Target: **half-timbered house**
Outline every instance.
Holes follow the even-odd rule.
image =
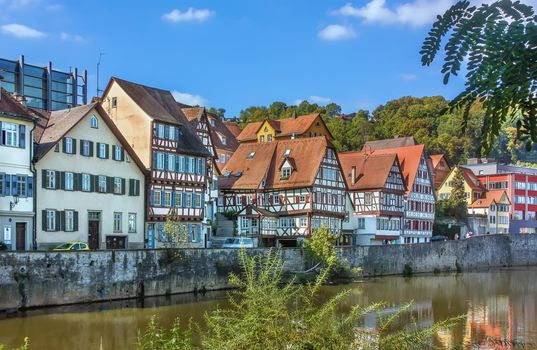
[[[279,140],[283,140],[312,137],[324,136],[333,141],[333,137],[319,113],[291,117],[289,118],[276,120],[266,119],[263,121],[250,123],[246,125],[237,138],[240,143],[257,142],[269,142]]]
[[[349,192],[349,199],[352,203],[354,210],[348,221],[344,222],[343,227],[348,228],[354,233],[352,244],[369,245],[382,244],[400,241],[403,228],[404,206],[404,195],[406,188],[404,183],[402,170],[396,154],[389,154],[373,155],[362,152],[339,153],[339,157]]]
[[[426,153],[423,144],[414,145],[392,148],[387,147],[383,149],[381,141],[376,141],[372,146],[369,142],[365,144],[363,151],[374,155],[387,154],[397,154],[403,174],[403,178],[406,186],[405,199],[405,207],[404,226],[402,236],[401,243],[421,243],[430,241],[431,238],[435,214],[435,198],[432,175],[431,163],[430,159]],[[412,143],[414,139],[405,138],[405,143]],[[387,145],[393,144],[392,140],[385,140]]]
[[[207,192],[209,170],[213,161],[212,155],[198,137],[171,92],[130,82],[117,78],[112,78],[102,96],[101,104],[124,135],[151,174],[147,183],[146,223],[148,234],[148,247],[159,246],[168,240],[164,232],[164,224],[173,209],[174,217],[180,220],[184,228],[188,230],[189,246],[203,247],[210,232],[210,221],[206,218],[204,197]]]
[[[38,201],[36,210],[37,246],[45,249],[67,242],[88,242],[90,249],[109,249],[144,248],[145,231],[144,223],[145,211],[144,186],[146,171],[144,166],[113,122],[98,104],[89,104],[69,109],[42,113],[35,135],[35,140],[38,144],[34,160],[37,173],[35,184]]]
[[[337,234],[341,233],[342,222],[345,218],[345,204],[346,188],[335,149],[326,137],[314,137],[263,143],[241,143],[223,171],[223,175],[219,179],[220,184],[219,211],[223,213],[236,214],[238,222],[238,234],[247,235],[259,239],[260,245],[272,246],[278,243],[282,245],[295,246],[319,227],[327,227]]]

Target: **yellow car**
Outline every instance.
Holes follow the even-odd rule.
[[[83,242],[70,242],[68,243],[64,243],[59,245],[52,250],[56,251],[80,251],[89,250],[89,247],[87,243]]]

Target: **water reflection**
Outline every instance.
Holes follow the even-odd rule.
[[[415,277],[410,279],[401,277],[386,277],[344,286],[331,286],[323,289],[322,298],[333,296],[343,289],[351,289],[350,295],[342,307],[347,309],[356,304],[364,305],[383,301],[388,303],[382,312],[385,316],[397,311],[400,306],[413,300],[413,305],[404,316],[404,323],[416,322],[419,326],[426,327],[437,321],[463,314],[467,316],[466,320],[453,329],[439,333],[433,341],[435,345],[473,349],[537,349],[537,268],[516,268],[497,271]],[[46,309],[30,312],[24,317],[0,320],[0,342],[10,346],[20,343],[24,336],[31,336],[33,349],[98,349],[102,341],[103,349],[131,349],[136,338],[137,331],[145,326],[151,315],[158,314],[163,325],[169,325],[177,315],[186,323],[189,318],[202,322],[204,312],[212,310],[219,306],[226,307],[225,293],[209,293],[204,296],[185,295],[166,298],[148,298],[142,305],[134,301]],[[364,321],[366,327],[375,327],[378,323],[378,315],[370,314]]]

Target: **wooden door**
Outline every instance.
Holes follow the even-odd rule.
[[[26,223],[16,223],[16,250],[25,250],[26,248]]]
[[[100,221],[94,220],[90,220],[88,223],[88,242],[90,250],[95,250],[99,249]]]

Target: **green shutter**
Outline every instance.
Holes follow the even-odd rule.
[[[55,224],[54,231],[59,231],[61,227],[61,212],[59,211],[55,211],[56,220]]]
[[[84,151],[83,143],[84,145],[84,140],[80,139],[82,140],[79,140],[79,144],[80,154],[85,156],[89,156],[88,155],[83,153],[84,152],[83,149]]]
[[[47,224],[46,226],[47,220],[47,212],[46,210],[42,210],[42,229],[43,231],[47,231]]]
[[[129,196],[133,196],[134,194],[134,179],[129,179],[129,190],[128,194]]]
[[[66,153],[66,139],[64,138],[62,138],[62,152],[65,153]]]
[[[58,189],[64,187],[61,184],[61,172],[57,171],[55,171],[55,189]]]
[[[139,196],[140,194],[140,180],[135,180],[135,185],[134,194],[135,196]]]
[[[90,175],[90,192],[95,192],[97,187],[96,180],[97,182],[97,177],[94,175]]]
[[[74,221],[73,229],[74,231],[78,231],[78,212],[76,211],[74,211],[74,217],[73,221]]]
[[[126,191],[125,187],[126,185],[126,180],[122,178],[121,181],[122,185],[121,194],[124,195],[125,195]]]
[[[59,222],[60,231],[64,231],[66,230],[65,223],[65,211],[59,211],[60,217],[60,224]]]
[[[105,158],[108,159],[109,159],[109,145],[107,144],[105,144],[106,148],[105,146],[106,153],[105,151]]]
[[[125,149],[123,148],[121,148],[121,161],[124,161],[125,159]]]
[[[116,155],[115,151],[117,147],[118,146],[112,145],[112,159],[115,160],[116,160],[115,157],[115,153]]]
[[[114,193],[113,186],[114,188],[114,178],[112,177],[107,177],[107,184],[106,193]]]
[[[65,172],[59,172],[60,174],[60,181],[59,186],[56,187],[59,188],[63,190],[64,188],[65,190]]]
[[[46,176],[47,172],[44,168],[42,171],[42,188],[46,188],[47,179]]]
[[[76,191],[80,191],[81,176],[82,175],[78,173],[74,173],[73,176],[73,190]]]
[[[73,154],[77,154],[77,146],[76,139],[73,138],[72,141],[72,148]]]
[[[89,145],[90,152],[89,156],[91,156],[91,158],[94,154],[94,142],[90,141],[89,140],[90,147]]]

